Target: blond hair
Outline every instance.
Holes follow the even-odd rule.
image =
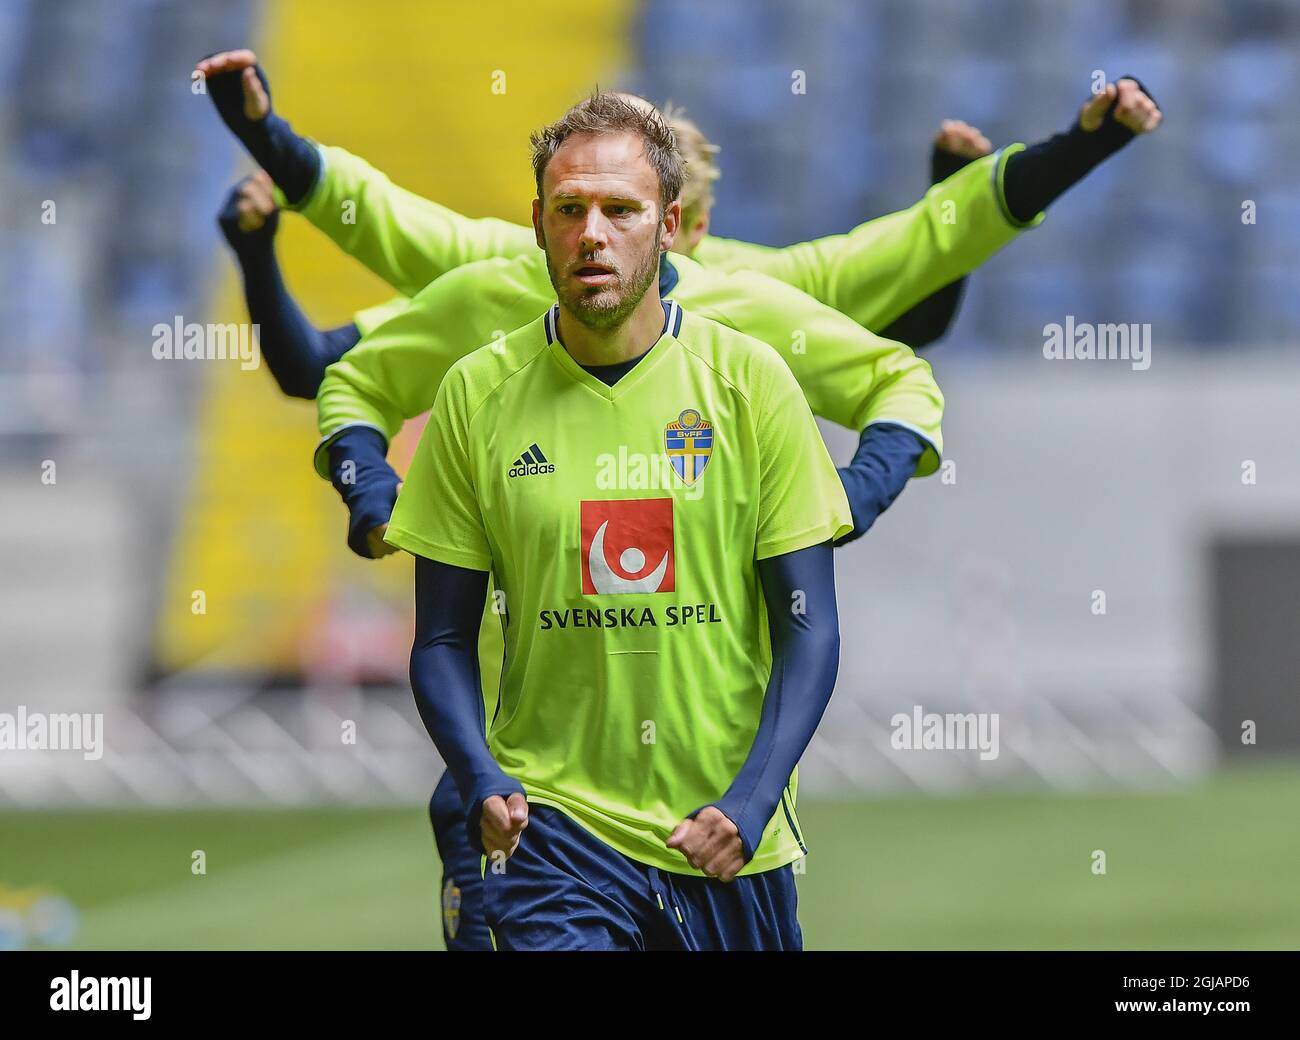
[[[712,207],[714,203],[713,185],[721,175],[715,160],[721,148],[709,140],[695,123],[686,116],[685,109],[668,101],[662,113],[674,133],[678,147],[686,164],[686,176],[681,195],[684,225],[691,223],[698,214]]]

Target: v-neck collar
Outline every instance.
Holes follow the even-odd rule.
[[[632,369],[610,386],[585,369],[572,357],[558,338],[559,305],[557,301],[544,315],[543,326],[551,355],[556,362],[572,379],[606,400],[613,401],[637,385],[670,349],[680,331],[684,312],[676,301],[662,300],[665,313],[665,325],[657,341]]]

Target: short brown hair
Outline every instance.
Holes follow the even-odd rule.
[[[559,120],[531,133],[530,143],[538,196],[542,198],[542,182],[546,167],[563,143],[572,136],[585,134],[598,135],[633,132],[642,138],[647,157],[659,180],[661,213],[680,195],[685,177],[685,164],[672,130],[661,114],[654,108],[644,109],[611,92],[597,91],[574,106]]]

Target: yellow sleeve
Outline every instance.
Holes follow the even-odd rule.
[[[341,248],[400,293],[412,297],[437,278],[458,267],[484,259],[516,256],[537,251],[533,228],[494,218],[470,218],[400,187],[366,161],[336,146],[319,146],[323,165],[321,178],[309,197],[296,208],[308,221]]]
[[[759,560],[792,552],[839,538],[852,530],[851,512],[843,486],[806,401],[790,372],[777,358],[767,355],[757,370],[753,405],[760,456],[758,525],[755,556]]]
[[[455,370],[441,385],[388,524],[385,540],[392,545],[428,559],[473,570],[491,571],[491,553],[476,495],[470,441],[470,418],[466,380]]]
[[[744,273],[726,277],[704,314],[771,345],[782,356],[814,414],[857,432],[875,423],[889,422],[909,428],[928,444],[915,472],[924,477],[938,469],[943,447],[941,428],[945,401],[929,364],[904,344],[878,336],[841,313],[784,284],[758,274]]]
[[[1007,160],[1025,146],[1016,144],[975,161],[929,189],[912,207],[865,222],[849,232],[778,248],[706,236],[694,257],[702,265],[726,271],[753,270],[789,284],[869,329],[883,328],[938,290],[977,268],[1026,228],[1039,225],[1046,215],[1041,213],[1025,224],[1013,219],[1006,206],[1002,182]]]
[[[390,441],[404,422],[430,409],[442,379],[456,361],[532,317],[530,285],[509,273],[512,261],[494,260],[467,265],[437,280],[327,368],[316,398],[321,439],[314,455],[318,474],[328,479],[328,444],[342,429],[357,425],[374,427]]]

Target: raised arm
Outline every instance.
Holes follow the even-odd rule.
[[[273,246],[279,215],[272,198],[269,178],[261,171],[242,180],[230,191],[217,220],[240,269],[249,316],[258,328],[259,347],[277,384],[287,396],[314,400],[326,368],[357,343],[362,333],[354,323],[331,329],[317,329],[302,311],[285,286]]]
[[[395,185],[387,176],[362,159],[338,147],[321,146],[322,172],[315,189],[296,210],[348,254],[399,292],[412,297],[445,273],[478,260],[509,258],[537,249],[532,229],[495,218],[471,218]]]
[[[284,208],[295,209],[345,251],[404,296],[413,296],[445,272],[476,260],[514,256],[537,249],[532,229],[493,218],[471,218],[400,188],[370,164],[340,148],[321,146],[300,135],[272,108],[269,81],[251,49],[218,53],[197,63],[196,72],[204,76],[207,90],[222,120],[258,163],[270,174],[280,192],[276,199]]]
[[[971,164],[933,187],[913,207],[866,222],[849,232],[778,249],[705,237],[695,257],[708,266],[757,270],[793,285],[868,328],[882,329],[929,295],[978,267],[1026,228],[1041,224],[1047,206],[1135,136],[1156,130],[1161,114],[1148,92],[1135,77],[1125,77],[1086,100],[1068,130],[1030,148],[1015,143]]]
[[[1023,146],[1015,145],[977,160],[933,187],[911,207],[867,221],[849,232],[777,248],[705,237],[695,255],[706,266],[730,270],[755,270],[796,287],[822,303],[845,314],[865,328],[881,329],[940,288],[972,271],[1037,220],[1026,223],[1011,220],[1002,197],[1002,178],[1007,160]]]
[[[941,338],[946,334],[957,314],[963,294],[966,278],[962,277],[944,286],[913,306],[884,328],[874,330],[887,338],[901,341],[916,351]],[[992,152],[992,144],[978,129],[958,120],[945,120],[934,138],[930,158],[930,185],[940,183],[973,161]]]

